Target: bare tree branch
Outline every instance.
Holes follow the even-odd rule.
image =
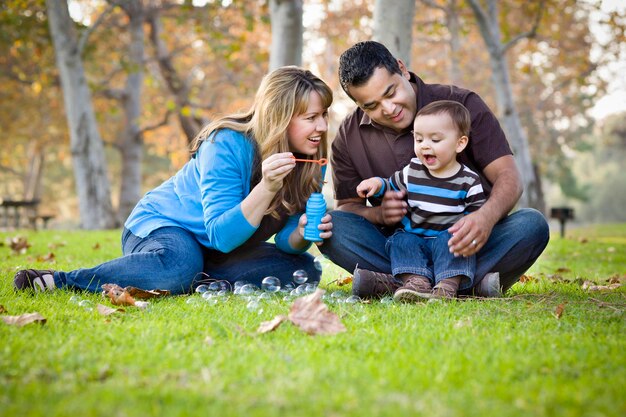
[[[99,15],[94,24],[90,26],[83,32],[78,41],[77,48],[79,56],[83,56],[84,49],[90,35],[102,24],[105,19],[113,10],[117,5],[117,1],[111,1],[108,7]]]
[[[445,7],[438,4],[431,0],[420,0],[423,4],[429,7],[444,11],[447,9]]]
[[[510,41],[503,45],[502,50],[504,54],[518,42],[523,39],[535,37],[540,23],[543,12],[545,9],[545,0],[542,0],[540,4],[532,27],[529,31],[519,34],[510,40]]]
[[[171,109],[168,109],[163,118],[161,121],[155,124],[146,126],[144,127],[140,130],[140,134],[144,135],[143,134],[149,131],[155,130],[165,125],[169,122],[169,118],[173,112]]]

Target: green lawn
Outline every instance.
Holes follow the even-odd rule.
[[[76,304],[70,297],[110,305],[101,295],[59,291],[44,295],[13,292],[12,280],[15,270],[27,267],[66,269],[92,265],[119,255],[119,232],[21,232],[32,245],[25,254],[13,254],[7,243],[0,247],[0,303],[10,316],[36,311],[48,319],[45,325],[10,326],[0,322],[0,416],[268,416],[397,416],[402,415],[453,416],[626,416],[626,321],[626,291],[586,292],[579,285],[586,279],[605,285],[608,278],[626,276],[626,224],[571,230],[565,240],[555,235],[537,264],[528,272],[529,280],[515,285],[504,299],[455,301],[407,305],[391,303],[352,304],[328,302],[331,310],[339,315],[348,331],[334,336],[309,336],[287,322],[272,333],[256,334],[258,324],[280,314],[287,314],[291,303],[279,297],[262,301],[262,312],[249,310],[243,297],[233,296],[214,305],[203,301],[199,295],[152,300],[147,311],[128,308],[126,313],[105,317]],[[340,288],[327,283],[349,275],[332,264],[324,269],[323,287],[349,295],[349,285]],[[0,242],[5,242],[17,233],[0,233]],[[565,309],[558,319],[557,305]]]

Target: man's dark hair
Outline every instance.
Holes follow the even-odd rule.
[[[373,41],[363,41],[354,45],[342,53],[339,60],[339,71],[338,69],[340,83],[344,91],[352,98],[348,92],[348,87],[354,86],[358,87],[366,83],[377,68],[382,67],[386,68],[391,74],[402,74],[397,60],[383,44]]]

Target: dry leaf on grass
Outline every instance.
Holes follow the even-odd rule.
[[[146,290],[130,286],[128,286],[123,289],[136,299],[148,299],[170,295],[172,293],[168,290],[155,289],[153,290]]]
[[[104,316],[108,316],[117,312],[121,313],[125,312],[125,310],[121,308],[112,308],[101,304],[97,304],[97,310],[100,314]]]
[[[321,297],[325,291],[318,289],[313,293],[295,300],[288,315],[288,319],[302,330],[309,334],[334,334],[346,331],[345,327],[341,322],[338,316],[329,310],[327,306],[322,302]]]
[[[16,236],[10,239],[10,247],[14,252],[22,254],[26,253],[27,249],[32,246],[28,243],[28,242],[26,238],[21,236]]]
[[[338,279],[336,283],[338,287],[339,286],[342,286],[347,285],[352,283],[353,279],[353,277],[352,276],[348,276],[343,278]]]
[[[305,332],[312,335],[319,334],[323,334],[330,335],[346,331],[345,327],[341,322],[339,317],[328,309],[321,299],[322,294],[324,294],[324,290],[318,289],[315,292],[303,297],[296,299],[292,305],[288,316],[280,315],[276,316],[272,320],[261,323],[256,333],[266,333],[274,330],[279,327],[282,322],[287,321],[291,322]]]
[[[559,319],[561,318],[565,308],[565,303],[562,303],[556,306],[555,310],[554,314],[557,319]]]
[[[149,303],[144,301],[136,301],[129,293],[127,289],[130,288],[135,288],[133,287],[129,287],[123,288],[116,284],[104,284],[101,286],[103,289],[103,296],[108,296],[110,299],[112,304],[117,305],[134,306],[139,308],[144,309],[148,307]],[[139,291],[144,294],[148,291],[142,290]]]
[[[3,314],[8,312],[8,310],[6,310],[6,308],[2,305],[0,305],[0,314]]]
[[[279,327],[281,323],[289,319],[287,318],[289,317],[282,315],[276,315],[273,320],[263,322],[260,324],[258,330],[257,328],[257,333],[266,333],[274,330]]]
[[[14,325],[20,327],[32,323],[46,324],[46,319],[38,313],[34,313],[28,313],[17,316],[1,316],[0,318],[6,323],[10,325]]]
[[[534,277],[527,275],[522,275],[519,280],[520,283],[535,282],[538,280]]]
[[[621,283],[617,283],[606,285],[596,285],[594,282],[586,280],[582,285],[582,289],[588,291],[611,291],[617,289],[621,287]]]

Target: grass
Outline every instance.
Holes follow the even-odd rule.
[[[329,307],[343,319],[347,332],[332,336],[308,336],[287,322],[270,334],[255,334],[259,323],[288,312],[290,303],[279,299],[263,303],[263,312],[249,312],[243,299],[233,296],[226,302],[210,305],[196,295],[153,300],[148,311],[129,309],[123,314],[105,317],[71,302],[71,296],[109,305],[100,295],[62,291],[46,294],[14,293],[11,281],[15,270],[26,267],[67,269],[96,264],[119,255],[119,232],[21,232],[32,245],[25,254],[14,254],[6,244],[0,248],[0,303],[11,316],[36,311],[48,319],[45,325],[30,324],[21,328],[0,324],[0,416],[237,416],[283,415],[288,416],[387,416],[410,415],[447,416],[620,416],[626,415],[625,289],[607,292],[584,292],[579,283],[587,279],[603,284],[609,277],[626,275],[626,224],[571,230],[565,240],[555,235],[537,264],[528,272],[529,280],[515,285],[503,300],[472,300],[414,305],[333,303]],[[330,264],[324,271],[322,285],[349,296],[349,286],[337,287],[329,282],[349,274]],[[557,319],[556,308],[564,305],[563,315]],[[16,235],[0,233],[0,242]]]

